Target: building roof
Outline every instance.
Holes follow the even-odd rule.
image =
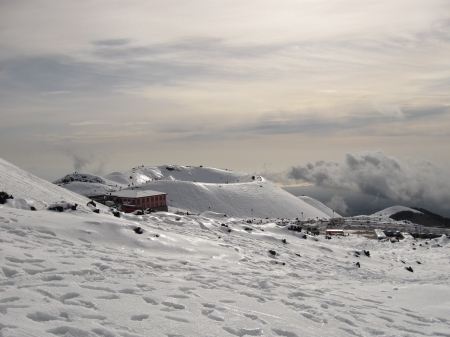
[[[153,196],[162,195],[166,195],[167,193],[157,191],[149,190],[139,190],[133,189],[135,190],[125,190],[114,192],[113,191],[110,195],[119,197],[124,198],[137,198]]]

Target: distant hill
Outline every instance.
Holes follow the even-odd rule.
[[[414,223],[424,226],[431,227],[441,227],[450,228],[450,218],[445,218],[437,214],[431,212],[422,208],[412,207],[413,211],[401,211],[390,216],[393,219],[397,221],[402,220],[407,220]]]
[[[401,213],[402,212],[406,212],[417,213],[417,214],[421,213],[421,212],[415,209],[403,206],[392,206],[372,214],[373,217],[390,217],[395,214]]]
[[[168,206],[173,210],[187,211],[198,214],[209,211],[225,214],[232,217],[246,218],[252,216],[256,218],[302,218],[330,218],[332,214],[327,207],[319,202],[315,205],[313,201],[302,200],[287,192],[260,176],[223,169],[214,168],[172,165],[165,165],[161,166],[139,166],[128,170],[111,173],[102,178],[109,184],[86,181],[69,181],[61,186],[75,192],[85,195],[93,195],[92,193],[102,190],[106,193],[115,189],[131,189],[152,190],[167,193]]]
[[[97,183],[106,184],[106,183],[105,179],[101,178],[101,177],[89,174],[77,173],[71,173],[73,174],[69,174],[64,177],[53,182],[54,184],[58,185],[62,185],[77,181],[80,182],[84,182]]]

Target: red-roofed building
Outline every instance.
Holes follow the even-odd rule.
[[[122,211],[128,213],[138,210],[150,209],[154,211],[168,211],[166,193],[156,191],[148,190],[140,190],[134,189],[132,190],[125,190],[114,192],[107,196],[109,200],[111,200],[120,205]]]

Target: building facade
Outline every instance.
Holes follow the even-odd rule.
[[[162,192],[155,191],[149,190],[140,190],[134,189],[132,190],[124,190],[110,193],[107,198],[115,203],[123,211],[129,213],[138,210],[144,210],[149,209],[153,211],[168,211],[167,202],[167,194]]]

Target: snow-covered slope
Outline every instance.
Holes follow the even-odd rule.
[[[197,182],[208,183],[227,183],[249,182],[253,180],[252,177],[254,177],[256,181],[259,177],[250,175],[246,173],[231,171],[225,169],[221,169],[205,167],[179,166],[177,165],[164,165],[162,166],[154,166],[148,167],[144,166],[136,167],[130,170],[112,173],[105,176],[106,179],[125,185],[132,184],[137,185],[156,180],[171,180]]]
[[[129,170],[109,174],[104,178],[124,188],[139,188],[143,190],[153,190],[167,193],[168,206],[175,209],[197,214],[207,211],[212,211],[225,214],[229,216],[243,218],[253,216],[257,218],[301,218],[303,213],[303,218],[327,218],[332,216],[332,211],[317,200],[317,209],[311,200],[305,201],[294,196],[261,177],[239,172],[222,169],[168,165],[155,167],[139,167]],[[91,195],[95,192],[101,190],[101,186],[80,182],[62,185],[68,189],[86,195]],[[104,185],[104,189],[107,193],[111,187]]]
[[[2,337],[31,336],[135,337],[200,336],[234,337],[239,336],[313,336],[447,336],[450,326],[450,294],[448,290],[448,276],[450,272],[448,239],[431,240],[421,246],[408,239],[394,244],[352,236],[327,240],[322,237],[310,237],[273,224],[254,225],[226,217],[178,216],[168,213],[117,218],[103,214],[73,212],[67,213],[0,208],[0,231],[1,243],[0,266],[0,332]],[[144,232],[140,235],[132,231],[138,226]],[[364,250],[370,250],[370,258],[364,254]],[[412,267],[412,273],[404,267]]]
[[[379,217],[389,217],[394,214],[405,211],[409,211],[415,213],[421,214],[423,213],[419,211],[408,207],[402,206],[394,206],[387,208],[373,214],[372,215],[372,216]]]
[[[216,212],[223,213],[229,216],[243,218],[253,216],[257,218],[292,218],[301,217],[302,211],[304,217],[328,217],[328,215],[290,194],[268,181],[264,181],[230,184],[220,184],[196,183],[181,181],[156,181],[143,185],[141,189],[147,189],[161,191],[167,193],[168,203],[171,207],[189,211],[197,214],[210,210]]]
[[[37,177],[27,172],[0,158],[0,190],[13,195],[14,199],[7,202],[13,207],[28,209],[32,206],[38,209],[43,208],[53,203],[63,201],[80,204],[85,206],[89,199]]]
[[[333,212],[333,210],[321,202],[315,199],[308,196],[298,196],[299,199],[319,210],[325,214],[329,217],[340,217],[340,216],[337,212]]]

